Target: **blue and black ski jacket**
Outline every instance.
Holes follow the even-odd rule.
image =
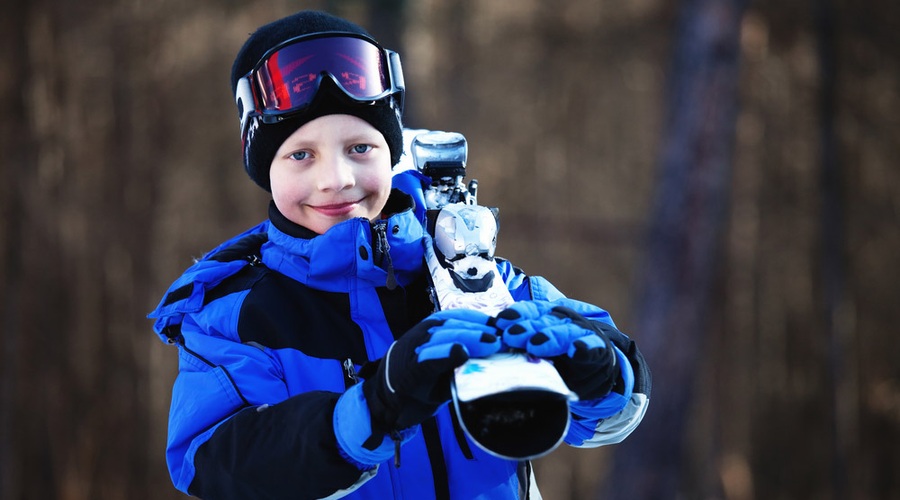
[[[395,174],[393,191],[382,220],[353,219],[336,225],[320,236],[288,221],[271,205],[269,219],[211,251],[174,282],[150,317],[160,338],[179,347],[179,372],[173,387],[167,445],[167,462],[174,485],[181,491],[204,498],[311,498],[410,499],[537,498],[529,464],[503,460],[483,452],[467,439],[446,405],[411,433],[415,435],[402,446],[402,464],[398,469],[390,459],[371,469],[349,461],[335,438],[334,406],[341,395],[353,391],[360,397],[357,369],[382,357],[394,340],[434,310],[427,293],[427,272],[423,258],[424,215],[422,189],[427,180],[413,170]],[[649,397],[649,374],[635,345],[625,335],[613,340],[622,359],[622,384],[604,400],[573,404],[570,430],[564,441],[574,446],[585,447],[616,443],[629,434],[642,419]],[[514,299],[562,301],[588,318],[613,324],[605,310],[566,298],[545,279],[527,276],[508,262],[498,259],[498,268]],[[364,431],[369,428],[368,413],[360,411],[359,422],[341,422]]]

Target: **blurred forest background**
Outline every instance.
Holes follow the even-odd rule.
[[[561,449],[537,463],[538,480],[546,499],[900,499],[900,265],[900,4],[894,0],[680,0],[422,0],[272,1],[223,0],[1,0],[0,41],[0,499],[180,499],[166,474],[164,452],[169,391],[176,372],[176,352],[153,335],[146,315],[190,260],[264,217],[267,198],[241,169],[237,119],[228,80],[234,54],[255,27],[302,8],[325,9],[363,24],[385,45],[401,52],[408,86],[407,126],[463,132],[469,140],[469,176],[480,180],[480,203],[502,207],[499,253],[531,273],[547,276],[571,296],[601,305],[640,343],[655,373],[650,412],[640,428],[621,445],[595,450]]]

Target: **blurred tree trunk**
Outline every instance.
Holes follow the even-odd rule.
[[[403,48],[403,33],[406,26],[407,17],[406,12],[406,0],[373,0],[368,3],[368,19],[361,22],[382,46],[398,52],[402,56],[405,52]]]
[[[852,398],[852,388],[848,385],[847,332],[843,327],[847,323],[842,319],[847,307],[846,294],[844,232],[845,219],[841,169],[836,130],[836,78],[837,71],[835,6],[833,0],[815,0],[814,5],[815,30],[818,52],[819,74],[821,85],[819,93],[819,126],[822,202],[820,221],[822,252],[821,262],[824,325],[829,344],[829,356],[828,360],[833,414],[833,442],[831,473],[832,490],[836,498],[846,498],[848,489],[848,461],[852,439],[850,434],[854,433],[852,415],[844,410],[842,402]]]
[[[669,83],[667,118],[663,132],[659,182],[649,228],[646,261],[642,269],[633,323],[655,378],[649,413],[639,429],[618,449],[611,477],[628,477],[627,481],[612,480],[603,498],[642,499],[671,499],[684,491],[681,462],[687,451],[688,419],[694,399],[694,389],[704,356],[711,355],[707,347],[712,337],[717,285],[721,275],[721,260],[728,213],[735,125],[737,117],[740,21],[745,7],[745,1],[687,0],[682,4]]]
[[[25,116],[25,104],[19,79],[26,73],[26,53],[19,49],[24,46],[25,32],[23,20],[28,18],[30,3],[10,2],[3,9],[3,15],[0,21],[0,108],[6,113],[0,123],[0,160],[5,165],[0,176],[0,315],[3,319],[2,338],[0,342],[0,498],[19,498],[21,468],[18,463],[14,440],[13,424],[17,407],[21,364],[17,362],[21,336],[21,321],[19,291],[23,280],[21,271],[22,253],[20,242],[23,237],[23,201],[22,179],[27,173],[30,162],[32,142],[27,127],[22,125],[21,118]]]

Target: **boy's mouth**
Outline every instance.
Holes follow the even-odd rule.
[[[359,200],[352,201],[311,206],[315,211],[323,215],[330,217],[338,217],[345,216],[353,211],[359,205]]]

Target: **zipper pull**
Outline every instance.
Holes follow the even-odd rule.
[[[359,382],[359,378],[354,366],[354,364],[351,358],[348,358],[342,362],[343,365],[345,382],[345,388],[348,388],[358,383]]]
[[[399,468],[401,464],[400,458],[401,442],[401,435],[396,429],[390,432],[390,436],[394,443],[394,462],[395,468]]]

